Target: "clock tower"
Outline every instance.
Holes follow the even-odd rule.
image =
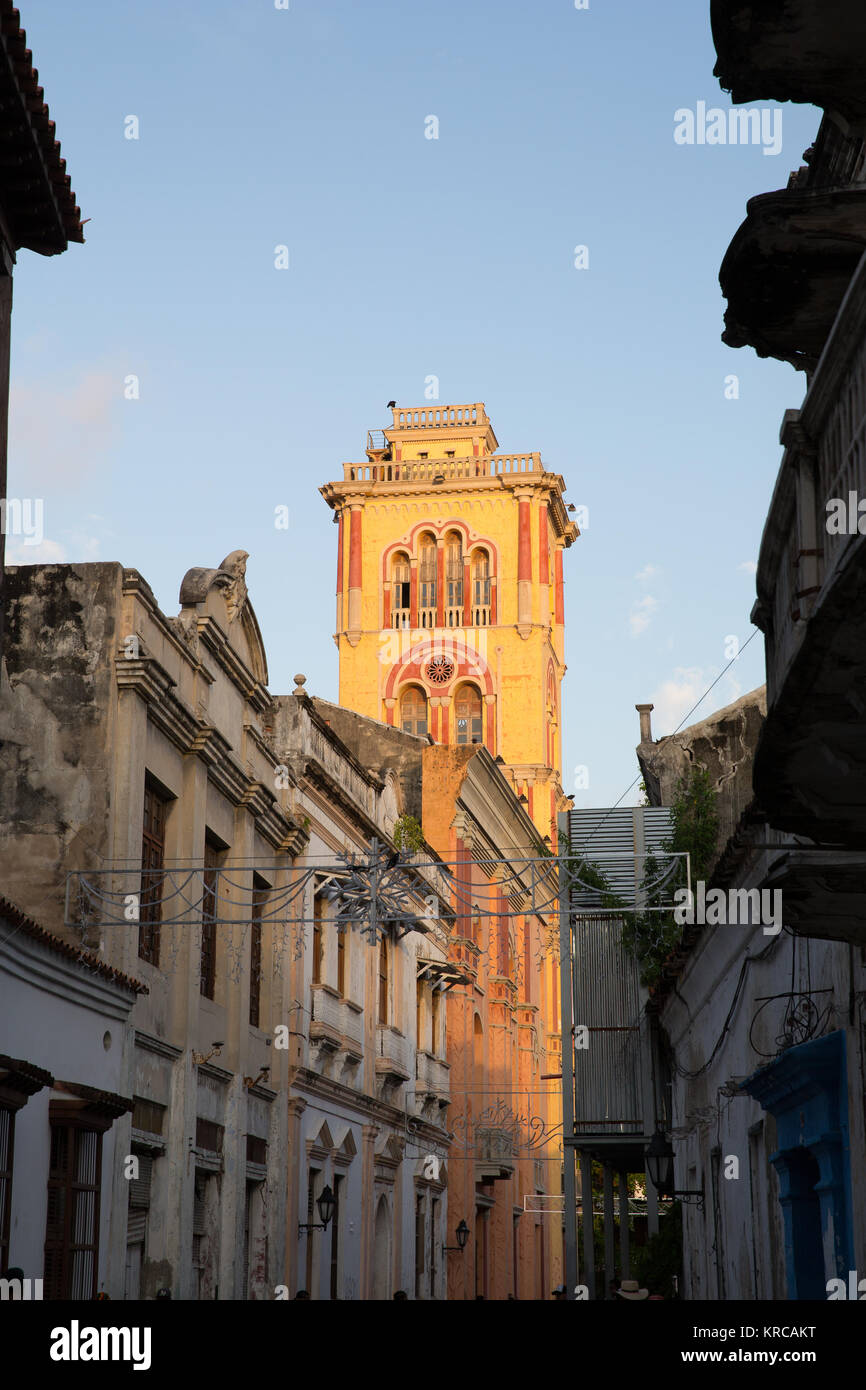
[[[565,672],[563,555],[580,533],[566,511],[563,477],[546,469],[538,453],[502,454],[483,403],[456,406],[394,407],[390,427],[367,433],[366,461],[343,464],[343,479],[320,488],[338,523],[336,639],[339,651],[339,703],[359,713],[448,745],[482,744],[499,759],[542,836],[556,840],[556,812],[561,809],[561,682]]]

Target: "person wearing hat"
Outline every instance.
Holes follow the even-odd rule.
[[[617,1297],[631,1301],[641,1301],[649,1298],[649,1290],[646,1288],[640,1288],[637,1280],[623,1280],[617,1291]]]

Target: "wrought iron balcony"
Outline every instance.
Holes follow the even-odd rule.
[[[389,460],[391,456],[391,445],[383,430],[370,430],[367,434],[366,452],[370,460],[376,462]]]
[[[510,1178],[514,1169],[514,1144],[512,1134],[507,1130],[497,1127],[483,1128],[476,1129],[476,1167],[477,1181],[486,1182]]]
[[[719,277],[722,291],[728,301],[723,339],[731,347],[751,346],[762,357],[770,356],[811,372],[817,363],[866,244],[866,184],[841,188],[792,188],[755,197],[747,203],[747,216],[735,235],[722,262]]]

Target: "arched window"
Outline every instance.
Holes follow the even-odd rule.
[[[446,538],[445,577],[446,584],[445,605],[445,625],[451,627],[461,627],[463,619],[463,559],[461,535],[456,532],[450,532]]]
[[[462,686],[457,694],[454,702],[455,712],[456,740],[457,744],[480,744],[482,740],[482,705],[480,693],[473,686]]]
[[[490,624],[491,590],[489,553],[480,547],[472,555],[472,605],[474,626],[485,626]]]
[[[435,537],[427,532],[420,536],[419,547],[419,583],[418,622],[421,627],[435,627],[436,609],[436,585],[437,551]]]
[[[425,737],[428,731],[427,724],[427,706],[426,697],[423,691],[416,687],[409,687],[402,696],[400,710],[402,731]]]
[[[398,552],[393,556],[391,573],[392,585],[392,624],[397,629],[410,627],[411,583],[411,570],[408,553]]]

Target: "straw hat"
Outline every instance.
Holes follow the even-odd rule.
[[[649,1290],[646,1288],[640,1288],[637,1280],[623,1280],[621,1285],[617,1292],[618,1297],[633,1301],[644,1300],[649,1297]]]

